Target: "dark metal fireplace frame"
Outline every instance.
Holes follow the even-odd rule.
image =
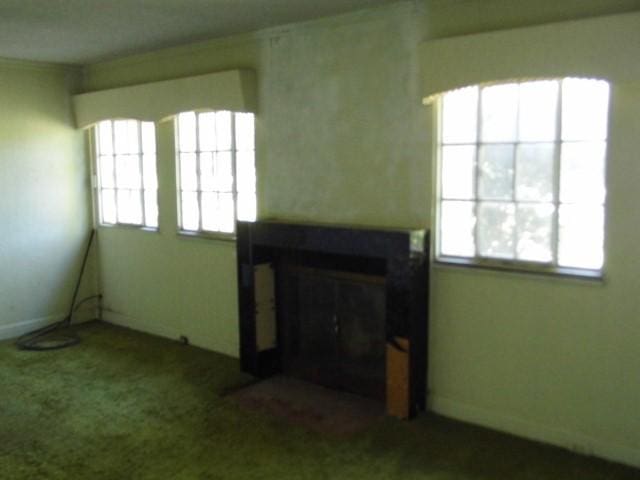
[[[327,258],[345,260],[338,266],[334,260],[327,267],[357,273],[380,275],[385,277],[386,308],[387,366],[390,353],[407,351],[406,390],[407,416],[413,416],[419,411],[425,409],[427,382],[429,235],[427,230],[401,230],[284,223],[275,221],[237,222],[238,293],[240,328],[240,353],[242,370],[258,377],[267,377],[282,371],[282,352],[278,340],[273,348],[258,352],[256,333],[256,310],[254,266],[271,262],[275,267],[275,275],[278,276],[278,265],[282,259],[295,259],[301,263],[314,262],[316,267],[326,266],[316,264]],[[278,295],[276,291],[276,326],[279,321]],[[387,378],[387,384],[394,380]],[[387,393],[387,406],[390,401]]]

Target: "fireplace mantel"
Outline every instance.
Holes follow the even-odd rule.
[[[238,295],[239,303],[241,365],[243,370],[258,377],[266,377],[282,371],[281,337],[278,326],[282,320],[282,295],[277,295],[283,284],[277,280],[285,263],[373,276],[383,277],[386,296],[385,331],[387,346],[387,411],[399,417],[412,416],[425,408],[427,377],[428,284],[429,236],[427,230],[410,230],[293,223],[275,221],[237,222]],[[266,346],[260,344],[256,318],[260,301],[256,299],[256,267],[266,264],[272,265],[275,277],[273,342]],[[404,384],[392,370],[397,369],[398,361],[402,371],[403,354],[406,361]],[[390,395],[401,398],[406,408],[392,407],[391,403],[398,403],[398,399],[390,399]],[[396,385],[399,380],[405,387]]]

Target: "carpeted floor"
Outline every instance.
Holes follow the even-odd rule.
[[[98,322],[79,327],[83,343],[70,349],[43,353],[17,351],[10,342],[0,343],[0,479],[63,479],[67,480],[178,479],[310,479],[549,480],[631,480],[640,478],[638,471],[426,414],[409,423],[387,418],[346,439],[314,432],[263,412],[248,410],[222,394],[252,380],[239,372],[237,360]]]

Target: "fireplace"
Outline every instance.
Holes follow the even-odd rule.
[[[260,221],[255,223],[237,222],[238,286],[241,358],[242,369],[260,378],[282,373],[330,387],[385,401],[388,414],[409,418],[425,408],[428,316],[428,232],[424,230],[392,230]]]

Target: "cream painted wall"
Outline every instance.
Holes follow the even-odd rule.
[[[350,224],[410,227],[430,225],[432,178],[427,110],[420,106],[418,46],[423,39],[636,9],[636,2],[602,0],[535,2],[521,0],[433,0],[402,3],[381,9],[153,53],[87,67],[84,74],[86,91],[232,68],[249,67],[258,70],[261,101],[257,127],[259,216]],[[601,283],[443,267],[432,269],[430,379],[430,405],[443,414],[640,466],[640,417],[633,411],[640,398],[640,384],[635,380],[640,369],[637,260],[633,250],[640,237],[634,180],[640,167],[634,159],[640,111],[640,91],[629,85],[613,87],[612,129],[608,182],[607,279]],[[176,236],[172,125],[164,123],[159,129],[160,221],[159,234],[119,228],[100,228],[101,281],[109,320],[171,337],[186,334],[194,343],[229,354],[238,354],[234,244]]]
[[[77,79],[79,72],[55,66],[0,60],[0,190],[2,197],[0,204],[0,221],[2,228],[0,239],[0,338],[14,337],[51,321],[61,319],[67,314],[91,223],[87,169],[82,135],[73,127],[69,93]],[[97,291],[93,258],[81,293],[81,298]],[[95,317],[94,312],[84,310],[84,314]]]
[[[172,122],[164,122],[157,125],[159,198],[159,231],[155,232],[126,227],[100,227],[99,232],[99,257],[101,290],[103,294],[103,318],[114,323],[176,339],[184,335],[195,345],[211,349],[237,357],[239,343],[237,322],[235,243],[177,235],[176,230],[177,220],[173,130]]]
[[[436,410],[457,417],[635,464],[640,464],[640,417],[634,413],[640,394],[640,387],[629,378],[640,369],[640,357],[633,352],[640,339],[640,305],[633,292],[637,291],[636,271],[640,268],[634,245],[640,239],[639,214],[626,206],[636,202],[629,179],[640,178],[640,170],[634,151],[638,150],[637,132],[640,115],[640,74],[628,65],[636,59],[640,38],[637,26],[640,16],[630,14],[578,22],[589,29],[581,32],[575,27],[563,45],[557,38],[559,27],[545,30],[535,41],[531,35],[541,29],[528,29],[431,43],[431,55],[425,54],[433,64],[445,65],[450,58],[447,47],[462,41],[459,70],[453,64],[425,76],[436,91],[446,83],[497,80],[528,75],[531,64],[540,72],[600,72],[612,81],[612,93],[607,180],[608,198],[605,278],[602,283],[501,273],[440,266],[435,268],[432,295],[431,353],[435,363],[431,380],[433,387],[430,400]],[[629,35],[598,54],[593,51],[620,32],[623,37],[626,24]],[[475,68],[469,66],[486,51],[481,67]],[[492,47],[483,41],[488,37],[501,39]],[[524,70],[518,61],[524,57],[528,62]],[[584,49],[593,39],[597,45]]]

